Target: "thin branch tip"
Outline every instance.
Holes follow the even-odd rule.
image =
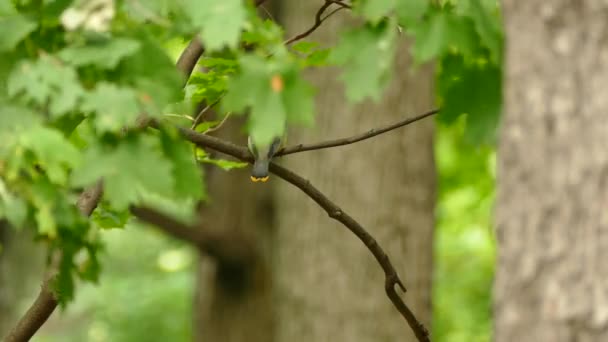
[[[335,147],[344,146],[365,140],[414,123],[432,115],[439,113],[440,109],[434,109],[419,115],[401,120],[397,122],[381,127],[371,129],[364,133],[344,138],[326,141],[309,145],[303,144],[299,144],[289,147],[285,147],[277,152],[276,156],[284,156],[289,154]]]

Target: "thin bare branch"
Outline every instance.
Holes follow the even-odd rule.
[[[232,112],[228,112],[220,122],[215,126],[210,128],[203,132],[203,134],[207,134],[218,130],[222,127],[229,118],[231,116]]]
[[[297,187],[305,193],[327,212],[330,217],[340,222],[361,240],[373,255],[385,273],[385,292],[393,304],[401,314],[415,334],[419,341],[430,341],[428,332],[425,327],[421,324],[396,291],[395,284],[405,292],[405,288],[389,258],[378,243],[359,223],[330,200],[307,180],[284,167],[271,162],[270,171],[276,175]],[[185,138],[200,147],[209,148],[251,163],[253,159],[248,149],[222,140],[218,138],[198,133],[181,127],[180,131]],[[152,126],[158,126],[158,122],[153,121]]]
[[[384,127],[376,128],[370,130],[364,133],[345,138],[338,139],[312,144],[300,144],[284,148],[277,152],[276,156],[282,156],[290,154],[308,151],[323,149],[347,145],[371,138],[398,128],[411,124],[420,120],[438,113],[441,109],[434,109],[426,113],[391,124]]]
[[[205,114],[213,107],[218,104],[225,95],[227,93],[224,93],[220,96],[210,104],[208,105],[199,112],[194,120],[193,125],[192,123],[191,129],[195,129],[197,125],[201,122]]]
[[[313,25],[309,29],[304,32],[297,35],[289,39],[284,42],[285,45],[289,45],[308,36],[314,32],[324,21],[339,10],[345,8],[350,8],[350,6],[339,1],[326,0],[324,4],[320,7],[315,16],[315,21]],[[327,16],[323,17],[324,12],[333,4],[336,4],[340,6],[339,8],[331,12]]]
[[[352,6],[349,4],[342,2],[344,1],[332,0],[328,0],[328,2],[330,2],[334,4],[339,5],[341,7],[348,9],[352,9]]]

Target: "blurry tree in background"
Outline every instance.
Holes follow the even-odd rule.
[[[249,178],[249,169],[238,169],[227,172],[215,167],[207,169],[208,192],[211,199],[201,212],[205,224],[220,230],[231,231],[254,243],[262,256],[245,267],[237,267],[227,264],[218,264],[203,255],[197,274],[197,285],[194,303],[195,307],[194,327],[197,341],[217,341],[236,342],[240,341],[263,342],[271,342],[274,335],[274,302],[272,296],[272,256],[273,218],[271,188],[268,183],[261,184],[253,183]],[[216,135],[245,145],[248,139],[241,129],[243,122],[238,119],[226,124]]]
[[[608,341],[608,209],[608,103],[606,93],[608,86],[608,29],[608,2],[599,0],[571,1],[527,1],[503,0],[507,39],[505,59],[505,114],[501,130],[498,158],[497,225],[498,261],[495,294],[496,342],[520,341]]]
[[[414,341],[414,337],[403,324],[373,280],[382,277],[381,271],[355,238],[333,221],[309,199],[296,192],[287,184],[277,181],[276,209],[277,219],[276,251],[274,265],[278,317],[276,341]],[[433,237],[436,177],[433,150],[434,122],[430,120],[411,125],[404,133],[395,132],[349,146],[312,152],[286,159],[283,164],[302,172],[306,177],[338,202],[345,211],[354,213],[359,221],[368,228],[396,263],[399,273],[407,274],[405,282],[409,304],[422,322],[430,328],[431,318],[432,239]],[[319,90],[316,100],[319,109],[314,130],[295,129],[287,135],[290,141],[318,141],[352,135],[420,113],[433,106],[434,98],[433,69],[428,65],[413,69],[405,38],[397,49],[392,81],[379,104],[369,101],[357,106],[348,105],[338,69],[317,69],[307,76]],[[285,24],[287,35],[292,36],[310,26],[318,5],[315,1],[282,1],[278,20]],[[325,47],[335,45],[341,32],[356,25],[348,13],[340,13],[326,22],[309,38]]]

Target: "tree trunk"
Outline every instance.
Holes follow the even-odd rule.
[[[207,178],[209,202],[202,210],[202,221],[207,229],[216,229],[238,234],[249,240],[253,241],[261,255],[253,265],[253,269],[235,267],[231,265],[212,264],[208,259],[203,258],[200,265],[195,305],[194,331],[196,341],[251,342],[271,342],[274,335],[274,313],[272,303],[272,287],[269,262],[272,258],[270,244],[272,236],[272,204],[270,200],[270,188],[264,183],[254,183],[249,180],[249,168],[226,172],[214,167],[207,169]],[[217,135],[242,145],[246,144],[246,136],[242,134],[243,120],[229,120]]]
[[[406,323],[389,301],[384,292],[384,275],[373,257],[361,242],[341,224],[329,218],[325,212],[303,194],[279,179],[270,179],[277,188],[276,206],[277,224],[274,271],[277,312],[277,341],[415,341]],[[339,148],[308,152],[283,158],[281,163],[299,172],[361,223],[385,249],[408,288],[405,300],[428,328],[431,315],[432,240],[433,234],[436,177],[433,150],[434,120],[428,119],[408,127],[356,144]],[[314,129],[295,128],[286,138],[290,143],[311,142],[351,135],[429,110],[433,105],[433,74],[430,66],[412,71],[407,49],[403,45],[399,51],[392,85],[379,104],[367,104],[351,107],[347,104],[337,70],[324,69],[310,74],[314,84],[320,89],[317,96],[317,117]],[[314,22],[314,14],[323,1],[282,1],[280,20],[286,26],[287,36],[302,32]],[[327,43],[336,41],[338,32],[353,23],[346,19],[352,15],[345,11],[332,16],[311,36],[311,40]]]
[[[495,284],[495,341],[608,341],[608,115],[608,98],[605,93],[608,88],[608,2],[599,0],[583,0],[579,1],[505,0],[503,4],[507,36],[506,59],[505,109],[499,149],[497,214],[498,247],[498,266]]]

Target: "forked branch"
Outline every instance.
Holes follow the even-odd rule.
[[[322,6],[320,7],[315,16],[315,21],[311,27],[305,31],[289,39],[284,42],[285,45],[289,45],[308,36],[318,29],[324,21],[337,12],[343,9],[351,8],[351,6],[339,1],[326,0]],[[333,4],[340,6],[325,16],[323,16],[324,12]]]
[[[385,292],[393,304],[402,315],[415,334],[419,341],[430,341],[428,331],[418,320],[396,291],[395,285],[399,286],[404,292],[406,290],[388,256],[374,238],[354,219],[328,198],[308,181],[288,169],[271,162],[270,171],[279,177],[299,188],[327,212],[330,217],[340,222],[360,239],[374,256],[385,273]],[[251,163],[253,160],[247,148],[224,141],[218,138],[198,133],[181,127],[180,131],[186,139],[203,148],[209,148],[217,151]],[[158,126],[158,122],[152,121],[152,126]]]

